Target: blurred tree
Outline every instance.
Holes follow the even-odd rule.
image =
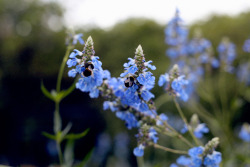
[[[19,77],[23,75],[43,76],[55,74],[58,69],[61,59],[61,55],[64,49],[63,41],[65,37],[64,27],[62,19],[63,15],[63,10],[57,3],[44,3],[38,0],[4,0],[0,2],[0,44],[1,66],[2,76],[10,75]]]

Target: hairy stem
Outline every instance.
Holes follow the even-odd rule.
[[[177,98],[174,98],[174,102],[179,113],[182,119],[187,126],[188,126],[188,123],[186,117],[185,117],[179,104],[176,99]],[[197,139],[194,135],[191,129],[188,127],[188,130],[190,134],[195,142],[197,146],[200,145],[198,140]]]
[[[152,143],[151,143],[154,147],[165,151],[177,154],[187,154],[187,151],[179,150],[177,150],[165,147],[158,144]]]

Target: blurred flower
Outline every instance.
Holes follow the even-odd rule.
[[[236,74],[240,82],[242,82],[246,84],[247,85],[249,85],[250,83],[250,63],[248,62],[244,63],[239,64],[239,65],[236,70]]]
[[[158,134],[154,128],[149,126],[145,124],[139,129],[139,133],[136,135],[138,143],[139,146],[135,148],[133,152],[135,156],[143,156],[145,147],[151,142],[156,143],[157,143],[158,139],[157,134],[158,136]]]
[[[230,72],[230,73],[234,71],[233,70],[232,64],[235,58],[236,58],[235,45],[228,40],[230,39],[224,38],[223,38],[221,42],[217,48],[218,53],[219,53],[220,62],[224,63],[223,64],[223,67],[225,71]]]
[[[125,159],[125,160],[127,159],[129,150],[128,151],[129,137],[127,133],[118,133],[115,137],[114,152],[114,153],[116,156],[117,157],[120,159]]]
[[[219,165],[222,159],[221,153],[214,150],[217,146],[218,144],[218,138],[214,138],[206,144],[205,147],[200,146],[189,149],[188,152],[189,157],[183,156],[181,156],[176,160],[177,164],[174,164],[176,163],[171,164],[171,167],[185,166],[186,167],[203,167],[201,166],[208,167],[219,167]]]
[[[85,43],[83,39],[82,40],[83,35],[82,33],[76,34],[75,33],[75,32],[71,30],[72,31],[68,31],[67,34],[66,41],[66,45],[73,44],[71,45],[76,45],[78,41],[81,45],[82,45],[86,44]]]
[[[176,9],[176,11],[175,15],[170,21],[165,29],[165,42],[170,46],[168,50],[166,51],[166,55],[172,59],[170,60],[174,60],[181,56],[183,56],[187,54],[186,42],[188,34],[188,33],[187,29],[183,26],[183,20],[180,18],[178,9]]]
[[[140,157],[142,157],[144,154],[144,148],[145,148],[141,143],[138,147],[134,148],[133,152],[135,156]]]
[[[250,53],[250,39],[246,39],[248,40],[245,40],[243,47],[243,51],[248,52],[246,53]]]
[[[239,136],[242,140],[246,142],[250,142],[250,124],[246,123],[244,123],[241,128],[240,133],[239,131]]]

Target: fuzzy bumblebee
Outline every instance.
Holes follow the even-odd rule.
[[[86,62],[84,65],[85,70],[82,72],[82,75],[86,77],[90,76],[90,74],[91,76],[94,68],[94,65],[90,62]]]
[[[130,87],[133,86],[135,79],[133,76],[129,76],[131,77],[127,77],[127,78],[124,82],[124,83],[126,87]]]

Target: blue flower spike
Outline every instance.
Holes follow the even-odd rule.
[[[181,156],[176,160],[177,164],[173,163],[174,164],[173,166],[177,165],[188,167],[203,167],[201,166],[210,167],[219,167],[219,165],[222,160],[222,156],[220,152],[216,151],[215,150],[219,143],[219,138],[213,138],[212,140],[207,143],[204,147],[202,146],[194,147],[188,150],[188,153],[189,157],[185,156]]]
[[[188,91],[190,86],[189,81],[185,79],[185,75],[180,75],[179,72],[179,67],[176,63],[172,68],[169,73],[166,73],[160,76],[158,83],[159,86],[164,86],[164,88],[167,92],[168,93],[174,96],[178,97],[185,102],[189,99],[189,96]]]
[[[143,156],[145,147],[148,145],[152,144],[153,143],[157,143],[158,139],[158,134],[156,130],[152,127],[148,126],[147,124],[143,124],[139,130],[139,133],[136,135],[138,143],[139,143],[139,146],[135,148],[133,154],[134,152],[134,155],[139,157],[142,156]]]
[[[98,59],[100,58],[96,56],[95,57],[94,44],[92,37],[88,37],[87,41],[82,52],[75,49],[70,55],[67,64],[69,68],[73,67],[68,73],[69,77],[74,77],[78,74],[80,75],[80,79],[79,77],[77,84],[76,82],[76,88],[77,88],[84,92],[89,92],[90,97],[93,98],[97,98],[99,95],[99,88],[102,84],[104,79],[107,78],[107,71],[104,71],[101,66],[102,64]],[[75,40],[82,42],[84,42],[79,39],[83,36],[80,34],[76,36],[75,35]],[[109,107],[112,108],[112,106]]]
[[[153,62],[151,61],[146,62],[145,59],[143,51],[141,45],[139,45],[136,50],[134,58],[128,58],[129,61],[123,65],[124,67],[124,72],[119,76],[123,78],[124,82],[125,92],[123,97],[121,97],[122,99],[122,104],[125,105],[130,106],[134,108],[144,114],[153,116],[153,112],[150,104],[149,103],[154,96],[150,91],[154,86],[155,82],[155,78],[151,72],[147,70],[149,69],[154,70],[157,68],[155,66],[151,64]]]

